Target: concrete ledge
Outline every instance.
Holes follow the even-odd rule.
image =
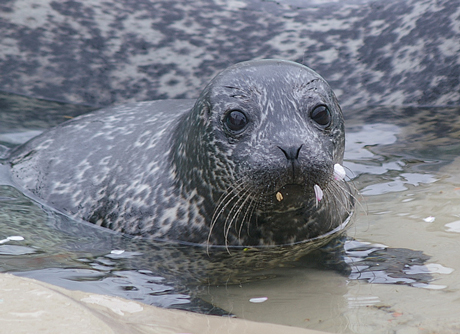
[[[163,309],[116,297],[100,295],[68,290],[31,279],[23,278],[8,274],[0,274],[0,333],[63,333],[68,334],[79,333],[147,333],[176,334],[195,333],[204,334],[208,333],[267,334],[319,334],[323,332],[270,324],[253,322],[245,320],[213,316],[206,316],[183,311]]]

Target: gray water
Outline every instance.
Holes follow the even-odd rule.
[[[4,169],[0,169],[0,271],[37,279],[68,288],[120,296],[158,306],[185,309],[212,314],[230,313],[246,319],[345,333],[407,333],[460,332],[460,260],[457,255],[460,247],[460,178],[458,174],[460,146],[460,108],[392,108],[374,107],[356,111],[345,110],[347,133],[345,165],[350,180],[360,193],[356,218],[343,244],[330,245],[327,252],[315,252],[303,257],[276,253],[254,260],[266,263],[272,257],[277,259],[272,265],[256,270],[246,262],[247,254],[236,250],[230,255],[219,254],[208,258],[206,252],[191,246],[162,243],[154,244],[135,240],[64,216],[43,204],[29,198],[11,185]],[[2,96],[0,118],[0,156],[6,156],[8,150],[49,127],[66,119],[91,110],[91,108],[30,99],[16,96]],[[215,270],[221,262],[233,264],[225,270],[202,271],[209,261]],[[10,236],[20,236],[25,240],[9,240]]]

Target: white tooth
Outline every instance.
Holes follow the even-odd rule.
[[[321,188],[316,184],[315,183],[314,188],[316,199],[316,207],[317,207],[319,202],[323,197],[323,192]]]
[[[334,176],[335,180],[339,180],[340,181],[344,179],[346,175],[345,169],[344,169],[342,165],[338,164],[335,164],[334,167]]]

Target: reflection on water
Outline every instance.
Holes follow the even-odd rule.
[[[405,326],[417,327],[416,322],[421,321],[426,328],[453,328],[460,306],[454,301],[460,299],[459,260],[450,255],[458,253],[460,217],[459,205],[460,183],[458,173],[460,146],[460,108],[387,108],[377,107],[345,113],[347,120],[347,144],[345,166],[354,185],[361,193],[358,217],[349,231],[347,239],[336,240],[321,250],[308,254],[304,247],[265,251],[251,249],[211,252],[199,247],[166,243],[151,243],[132,239],[86,223],[72,220],[28,198],[12,186],[4,169],[0,169],[0,271],[38,279],[68,288],[120,296],[150,304],[216,314],[231,313],[243,318],[339,332],[368,333],[383,326],[396,330]],[[12,147],[52,125],[91,109],[50,102],[48,109],[45,102],[11,96],[3,96],[0,127],[0,159]],[[35,112],[34,102],[41,106],[39,114]],[[433,309],[439,303],[447,306]]]

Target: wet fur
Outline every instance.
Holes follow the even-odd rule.
[[[328,233],[342,224],[352,213],[354,202],[352,193],[346,182],[333,180],[333,165],[342,163],[344,147],[344,130],[342,113],[333,93],[325,81],[313,71],[297,63],[277,60],[264,60],[237,64],[224,71],[211,81],[197,100],[169,100],[136,103],[109,108],[67,122],[37,137],[16,150],[9,159],[13,179],[24,189],[65,213],[120,232],[152,239],[177,240],[200,244],[235,246],[275,245],[302,242]],[[242,109],[251,121],[241,135],[230,134],[224,123],[225,114],[232,109]],[[331,111],[332,125],[326,129],[319,128],[309,117],[310,110],[319,104],[327,105]],[[287,185],[295,190],[292,201],[277,201],[275,194]],[[300,147],[296,160],[288,161],[282,147]],[[324,197],[317,206],[313,189],[315,183],[323,189]]]

